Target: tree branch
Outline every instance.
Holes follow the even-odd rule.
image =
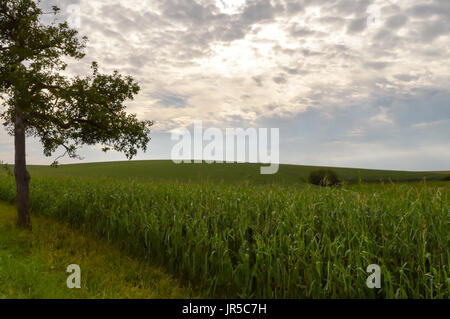
[[[59,165],[58,160],[64,157],[65,157],[68,153],[70,158],[76,158],[80,160],[84,160],[83,159],[82,157],[75,154],[76,153],[70,154],[75,151],[73,150],[68,146],[64,144],[60,144],[64,149],[65,147],[65,152],[61,155],[55,158],[51,165],[51,166],[56,167]]]
[[[89,125],[98,129],[103,130],[104,128],[100,126],[96,123],[90,120],[79,118],[74,118],[69,120],[69,122],[64,122],[56,117],[49,114],[44,114],[36,112],[33,112],[28,114],[29,117],[32,118],[34,117],[43,120],[49,120],[55,125],[62,129],[67,129],[65,130],[72,128],[74,123],[76,123],[81,124],[81,123]]]

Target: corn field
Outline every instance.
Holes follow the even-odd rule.
[[[164,266],[167,270],[198,288],[206,297],[271,298],[448,298],[450,294],[449,281],[449,259],[450,187],[448,183],[346,185],[339,187],[322,188],[303,184],[292,186],[258,186],[203,183],[147,182],[132,180],[96,179],[61,177],[34,177],[31,182],[31,207],[33,213],[53,218],[94,232],[130,251]],[[0,174],[0,200],[15,203],[15,183],[13,177]],[[368,274],[366,269],[371,263],[381,266],[381,289],[369,289],[366,284]]]

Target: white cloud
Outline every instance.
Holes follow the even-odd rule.
[[[118,70],[137,77],[143,89],[135,101],[129,103],[129,111],[137,113],[140,118],[155,120],[154,132],[167,133],[178,127],[187,127],[197,118],[213,126],[224,127],[237,125],[247,127],[265,123],[265,127],[278,125],[280,120],[291,129],[285,131],[298,138],[306,132],[297,130],[301,116],[313,109],[318,115],[311,124],[320,127],[325,121],[334,127],[340,127],[339,138],[377,139],[383,143],[382,131],[377,131],[377,127],[396,129],[407,143],[408,127],[420,128],[422,124],[408,120],[420,112],[439,112],[440,120],[448,120],[450,115],[442,110],[441,100],[423,99],[425,92],[450,92],[450,38],[450,1],[429,1],[419,4],[414,0],[374,0],[360,1],[338,0],[329,1],[315,0],[188,0],[184,1],[166,0],[133,1],[109,0],[79,0],[81,15],[80,33],[90,38],[85,61],[70,68],[71,73],[85,73],[91,60],[97,60],[105,71]],[[422,123],[433,131],[438,126],[431,114]],[[346,119],[347,127],[335,123],[346,110],[352,110]],[[442,129],[435,131],[435,143],[448,142],[448,137],[442,137]],[[398,100],[408,100],[412,106],[404,104],[394,107]],[[284,161],[291,161],[296,156],[291,156]],[[352,165],[358,165],[356,158]]]
[[[380,107],[379,109],[380,111],[378,114],[370,118],[370,121],[374,123],[375,124],[394,124],[394,122],[392,118],[388,113],[388,108],[384,107]]]

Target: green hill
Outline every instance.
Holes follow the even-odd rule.
[[[56,168],[48,166],[29,166],[30,174],[37,176],[64,176],[95,177],[134,178],[149,180],[205,181],[230,183],[247,182],[259,184],[274,183],[292,184],[305,181],[310,171],[319,168],[312,166],[288,165],[281,165],[277,174],[273,175],[260,175],[261,164],[250,163],[198,164],[175,164],[169,160],[153,160],[150,161],[105,162],[61,165]],[[349,182],[357,182],[359,177],[366,182],[392,181],[396,182],[417,181],[425,179],[430,180],[441,180],[446,174],[435,172],[417,172],[360,169],[348,168],[334,168],[343,179]]]

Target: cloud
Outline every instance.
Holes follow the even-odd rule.
[[[191,125],[196,118],[218,127],[245,126],[280,127],[282,143],[281,161],[297,163],[322,158],[334,163],[354,166],[367,165],[389,168],[389,159],[396,168],[404,157],[418,149],[410,167],[449,169],[441,166],[449,157],[437,160],[427,155],[428,162],[420,158],[419,150],[439,149],[448,144],[450,133],[440,122],[450,119],[448,103],[450,82],[450,1],[380,0],[242,0],[230,2],[234,6],[221,4],[219,0],[153,0],[143,2],[139,0],[77,0],[81,10],[80,34],[89,36],[86,59],[70,66],[68,73],[84,75],[89,69],[90,61],[97,60],[105,73],[115,70],[134,76],[140,83],[142,90],[135,100],[129,103],[129,111],[137,113],[140,118],[155,120],[154,135],[160,137],[176,128]],[[372,161],[366,158],[361,148],[370,149],[374,144],[383,154],[371,153]],[[345,151],[360,155],[353,157],[338,153],[338,145],[345,145]],[[163,154],[164,142],[152,151]],[[388,157],[388,149],[403,150]],[[45,0],[43,4],[48,6],[56,1]],[[0,153],[6,150],[2,143]],[[151,143],[159,143],[155,137]],[[332,144],[333,151],[327,153]]]
[[[187,106],[188,102],[188,97],[184,95],[174,93],[170,92],[164,92],[163,90],[159,90],[159,91],[153,93],[149,95],[149,97],[157,99],[157,103],[165,107],[184,108]]]
[[[395,30],[400,28],[406,24],[408,20],[408,18],[406,15],[402,14],[398,14],[388,18],[386,22],[386,26],[387,28]]]
[[[284,75],[282,74],[279,75],[273,78],[273,81],[278,84],[283,84],[287,83],[287,81]]]
[[[380,107],[380,112],[376,115],[370,118],[371,123],[372,122],[374,122],[377,124],[394,124],[394,123],[393,119],[389,116],[388,112],[388,108],[384,107]]]
[[[352,33],[357,33],[361,32],[365,30],[367,26],[367,17],[362,17],[364,18],[352,19],[347,29],[347,32]]]

